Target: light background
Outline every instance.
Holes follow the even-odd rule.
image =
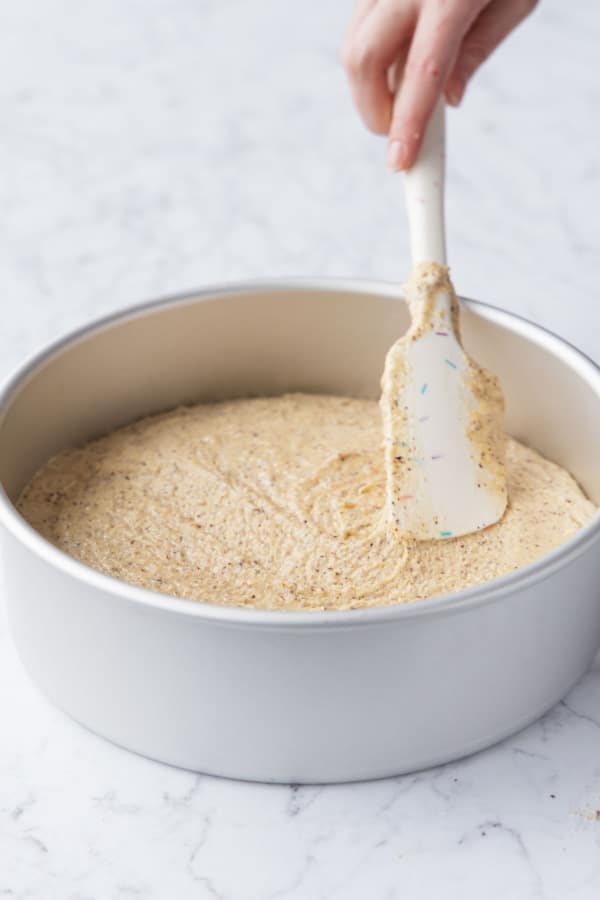
[[[409,267],[401,179],[384,171],[384,143],[364,131],[352,109],[337,54],[350,5],[342,0],[37,0],[21,0],[0,7],[0,376],[43,343],[94,317],[141,300],[222,280],[281,275],[362,276],[401,282]],[[427,773],[363,785],[299,789],[238,784],[172,770],[125,753],[90,735],[49,706],[32,687],[16,659],[0,602],[0,897],[72,900],[110,900],[121,897],[244,900],[348,900],[524,898],[593,900],[600,890],[600,673],[600,665],[545,719],[490,752]],[[541,322],[600,360],[598,205],[600,201],[600,6],[593,0],[543,0],[539,9],[486,66],[468,92],[463,109],[449,114],[448,224],[450,261],[458,290]]]

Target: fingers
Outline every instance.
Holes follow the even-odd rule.
[[[446,85],[445,92],[446,98],[450,104],[457,106],[462,100],[467,84],[475,72],[509,33],[535,8],[537,0],[494,0],[484,9],[464,38]]]
[[[463,37],[488,0],[455,0],[451,7],[437,0],[430,0],[423,8],[414,33],[402,81],[394,105],[389,134],[388,153],[388,166],[394,170],[410,168],[416,158],[426,125],[452,69]]]
[[[362,0],[357,10],[342,49],[342,60],[348,76],[354,100],[362,119],[368,128],[376,133],[387,134],[390,126],[393,98],[388,82],[388,69],[394,64],[411,35],[416,19],[416,6],[409,0]]]
[[[348,75],[355,103],[364,122],[374,133],[389,134],[388,165],[395,170],[409,168],[415,161],[428,120],[440,95],[444,92],[449,103],[458,105],[472,75],[510,31],[534,9],[537,0],[399,0],[359,0],[342,51],[342,60]],[[405,59],[403,78],[395,97],[388,79],[394,70],[400,70]]]
[[[348,26],[344,43],[347,41],[365,18],[368,13],[377,2],[377,0],[358,0]]]

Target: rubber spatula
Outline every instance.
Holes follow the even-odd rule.
[[[463,350],[459,328],[459,305],[446,268],[445,232],[443,207],[445,107],[440,100],[429,123],[418,158],[405,177],[406,197],[413,269],[405,291],[413,322],[407,333],[391,347],[386,358],[381,398],[386,460],[388,524],[404,536],[422,540],[450,538],[486,528],[502,517],[507,500],[504,466],[503,398],[496,378],[476,364]]]

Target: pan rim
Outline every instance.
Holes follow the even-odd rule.
[[[473,587],[416,601],[345,610],[275,610],[226,605],[174,597],[128,583],[97,571],[60,550],[34,530],[18,512],[0,484],[0,522],[16,540],[51,566],[77,582],[148,611],[226,626],[313,630],[374,626],[416,617],[458,614],[500,600],[544,580],[571,563],[600,538],[600,511],[571,538],[537,560],[510,573]],[[104,316],[69,332],[32,354],[12,372],[0,387],[0,434],[4,416],[20,390],[35,373],[67,348],[100,332],[169,307],[187,305],[230,295],[291,291],[367,294],[391,297],[399,297],[398,286],[393,283],[363,279],[317,278],[258,279],[226,282],[133,305]],[[503,325],[537,344],[545,344],[588,382],[600,398],[600,367],[572,344],[545,328],[519,315],[479,301],[461,297],[462,301],[477,314]]]

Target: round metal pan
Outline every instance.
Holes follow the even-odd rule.
[[[442,763],[487,746],[528,724],[559,700],[584,673],[600,643],[600,517],[550,554],[528,566],[482,586],[412,604],[343,612],[260,611],[219,606],[214,596],[201,603],[172,598],[112,579],[66,556],[30,528],[12,504],[34,471],[54,453],[139,417],[183,403],[297,390],[377,398],[385,350],[407,325],[407,313],[394,287],[373,283],[291,280],[226,286],[144,305],[90,325],[45,350],[18,370],[0,392],[0,531],[10,623],[24,665],[48,697],[81,723],[118,744],[167,763],[218,775],[277,782],[330,782],[382,777]],[[513,315],[466,300],[463,327],[466,345],[476,358],[499,374],[507,399],[507,430],[570,470],[596,504],[600,501],[600,374],[592,362],[557,337]]]

